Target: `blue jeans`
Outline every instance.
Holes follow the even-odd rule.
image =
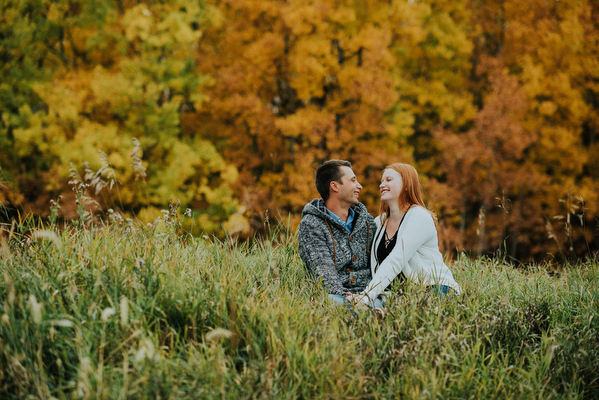
[[[345,296],[333,294],[328,294],[328,297],[331,302],[337,305],[352,304],[347,300],[346,300]],[[373,308],[381,308],[381,310],[384,306],[383,302],[378,298],[375,298],[374,301],[370,301],[369,307]]]
[[[440,297],[449,296],[447,297],[451,299],[453,297],[454,291],[451,287],[444,285],[432,285],[427,288],[427,289],[429,293],[434,294]]]

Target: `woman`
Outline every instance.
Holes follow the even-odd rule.
[[[392,282],[397,279],[401,281],[408,280],[427,286],[431,291],[447,294],[452,290],[459,294],[460,289],[451,272],[444,262],[438,246],[437,232],[433,215],[427,209],[422,199],[420,183],[416,169],[409,164],[395,163],[385,168],[380,185],[381,200],[379,216],[375,220],[377,228],[371,254],[371,270],[373,278],[361,294],[351,296],[354,301],[361,301],[375,307],[375,301]]]

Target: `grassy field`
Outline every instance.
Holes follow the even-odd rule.
[[[328,304],[319,286],[307,284],[294,236],[279,229],[269,238],[235,246],[228,241],[193,239],[177,233],[174,225],[135,227],[124,223],[102,228],[61,231],[18,226],[5,228],[0,244],[0,393],[2,398],[137,398],[212,399],[281,398],[285,399],[430,398],[503,398],[534,399],[561,398],[599,398],[599,261],[591,260],[562,268],[514,267],[496,259],[461,259],[450,265],[456,279],[464,292],[450,301],[430,296],[418,286],[393,299],[383,320],[366,309],[349,310]]]

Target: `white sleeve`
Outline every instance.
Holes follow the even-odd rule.
[[[391,252],[379,266],[373,278],[364,291],[370,299],[374,299],[386,289],[396,276],[400,274],[405,268],[407,263],[423,244],[430,240],[431,235],[436,235],[436,229],[432,217],[428,211],[421,207],[413,207],[406,215],[397,234],[396,244]]]

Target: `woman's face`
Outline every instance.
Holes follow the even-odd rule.
[[[398,172],[392,169],[385,169],[379,187],[381,195],[381,202],[384,202],[388,204],[395,203],[396,205],[400,194],[403,187],[403,184],[401,176]]]

